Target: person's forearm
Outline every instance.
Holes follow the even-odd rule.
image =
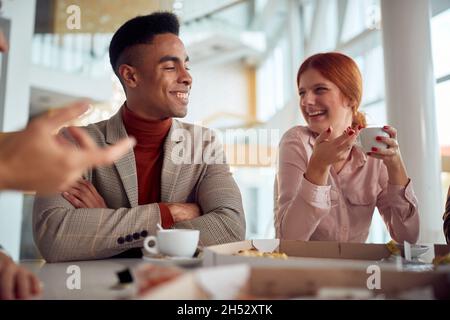
[[[9,258],[9,255],[7,251],[0,245],[0,254],[5,255],[3,256],[8,256]]]
[[[386,164],[389,179],[389,183],[393,185],[397,185],[406,186],[409,180],[406,169],[401,159],[398,159],[400,160],[396,162],[391,164]]]
[[[295,192],[292,193],[291,190],[287,190],[286,185],[281,179],[280,182],[283,187],[284,191],[282,190],[279,197],[277,214],[279,223],[278,228],[279,237],[283,239],[308,241],[317,228],[323,218],[329,214],[332,206],[332,201],[330,191],[332,186],[323,186],[315,185],[305,178],[301,177],[298,187],[294,187]],[[286,193],[290,194],[288,197]]]
[[[315,162],[310,160],[308,164],[307,168],[305,172],[305,178],[310,182],[316,185],[323,186],[327,185],[328,179],[329,174],[331,166],[321,165]]]
[[[418,239],[419,235],[419,216],[417,207],[412,205],[408,203],[405,203],[401,200],[394,205],[387,208],[379,208],[379,211],[385,221],[392,239],[399,243],[403,243],[403,241],[407,241],[410,243],[416,243]]]
[[[0,135],[0,190],[3,190],[8,188],[7,177],[8,171],[6,167],[5,159],[4,159],[6,155],[2,152],[2,143],[4,139],[10,134],[1,132]]]
[[[10,169],[9,168],[10,163],[6,163],[6,159],[4,158],[8,155],[4,155],[1,150],[1,143],[0,146],[0,190],[5,190],[12,189],[13,187],[13,180],[11,180],[15,178],[10,175],[15,173],[17,178],[18,177],[23,173],[18,172],[14,172]]]
[[[0,159],[0,190],[4,190],[7,189],[7,184],[6,171],[4,165]],[[1,156],[0,154],[0,158],[1,160]]]
[[[18,132],[0,132],[0,144],[6,139],[4,138],[8,138],[10,136],[15,134],[16,133]]]
[[[202,246],[207,246],[240,241],[245,240],[245,217],[242,209],[230,206],[231,207],[222,207],[210,212],[206,212],[201,216],[191,220],[187,220],[175,223],[174,228],[181,228],[196,229],[200,231],[200,240],[199,244]]]
[[[378,196],[376,205],[380,214],[385,222],[392,239],[400,243],[407,241],[414,244],[418,239],[420,226],[419,220],[418,201],[413,191],[412,181],[409,181],[406,186],[396,185],[390,183],[386,184],[386,172],[382,172],[380,175],[381,179],[383,188],[381,192]]]
[[[209,165],[206,173],[199,186],[196,198],[199,208],[201,208],[202,215],[194,219],[175,223],[174,228],[191,228],[200,230],[200,245],[206,246],[244,240],[246,227],[245,224],[245,216],[243,208],[241,193],[229,170],[228,165],[217,164]]]

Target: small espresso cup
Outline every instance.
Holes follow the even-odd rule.
[[[167,229],[163,230],[158,230],[156,236],[149,236],[144,239],[144,249],[149,253],[154,255],[159,254],[176,257],[193,257],[199,241],[199,230],[183,229]],[[155,245],[149,245],[150,241]]]
[[[362,129],[359,134],[359,138],[361,143],[362,148],[365,153],[370,152],[371,152],[373,147],[380,149],[387,149],[388,146],[383,142],[375,140],[377,136],[384,136],[389,138],[390,137],[388,133],[383,130],[383,127],[368,127],[363,129]]]

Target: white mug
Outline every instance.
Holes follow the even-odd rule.
[[[167,229],[163,230],[157,230],[156,236],[149,236],[144,239],[144,249],[151,254],[161,254],[169,256],[182,257],[191,257],[194,255],[198,245],[199,237],[199,230],[185,229]],[[153,246],[148,245],[151,241],[155,242]]]
[[[387,149],[388,146],[383,142],[375,140],[377,136],[384,136],[389,138],[390,137],[388,133],[383,130],[383,127],[367,127],[369,128],[364,128],[360,131],[359,136],[362,148],[365,153],[370,152],[372,151],[372,147],[374,147],[380,149]]]

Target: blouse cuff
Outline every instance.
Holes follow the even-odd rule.
[[[391,196],[391,200],[395,201],[395,199],[399,197],[409,202],[412,206],[417,207],[417,200],[412,186],[412,182],[410,178],[406,186],[388,184],[388,188],[387,193]]]
[[[298,192],[303,199],[310,205],[318,208],[327,209],[331,207],[331,185],[323,186],[316,185],[307,180],[305,176],[303,176],[303,179],[301,179],[298,190]]]

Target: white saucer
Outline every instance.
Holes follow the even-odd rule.
[[[425,245],[411,245],[411,258],[417,258],[422,255],[426,253],[429,249],[429,247]],[[401,251],[402,249],[402,254],[405,254],[403,253],[404,249],[404,245],[402,244],[397,244],[397,246]]]
[[[190,258],[186,257],[153,257],[145,255],[144,254],[143,259],[149,262],[159,265],[173,265],[185,267],[191,267],[196,266],[201,264],[203,260],[201,257],[194,257]]]

